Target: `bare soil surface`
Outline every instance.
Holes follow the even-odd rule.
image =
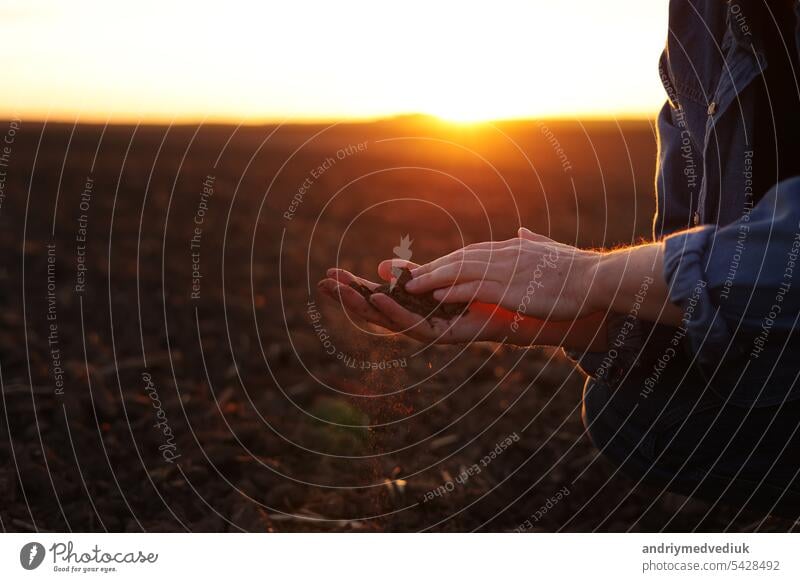
[[[142,127],[23,123],[14,138],[0,201],[0,409],[0,527],[7,531],[512,531],[528,522],[530,531],[786,530],[792,525],[733,508],[684,500],[629,480],[599,454],[586,435],[579,416],[583,378],[559,350],[489,345],[429,346],[348,321],[342,312],[315,297],[316,281],[333,265],[369,276],[407,234],[415,262],[424,262],[470,243],[511,238],[521,224],[567,243],[596,247],[636,241],[650,233],[655,139],[650,123],[510,123],[487,128],[442,126],[414,118],[367,124],[242,127]],[[417,312],[435,316],[441,308],[419,299]],[[392,296],[407,302],[400,284]]]

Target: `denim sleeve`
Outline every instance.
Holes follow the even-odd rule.
[[[653,223],[654,239],[659,239],[664,235],[679,231],[691,226],[693,207],[692,201],[697,198],[697,188],[702,176],[702,166],[700,154],[686,128],[683,110],[675,109],[669,100],[662,108],[657,119],[658,145],[656,184],[656,195],[657,207]]]
[[[778,358],[782,357],[789,342],[794,342],[794,331],[800,312],[800,281],[793,281],[800,249],[800,176],[776,184],[751,210],[747,209],[739,220],[722,227],[706,225],[674,234],[665,238],[664,273],[670,288],[670,300],[684,309],[684,318],[680,327],[686,331],[686,344],[697,364],[708,374],[715,374],[722,368],[724,374],[736,369],[738,376],[729,378],[729,382],[741,383],[743,373],[748,373],[747,382],[754,385],[741,388],[739,401],[746,404],[765,400],[775,401],[782,389],[757,385],[773,377]],[[781,362],[780,368],[785,371],[794,366]],[[784,386],[783,392],[792,389],[790,383]]]

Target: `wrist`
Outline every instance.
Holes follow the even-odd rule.
[[[663,243],[649,243],[603,254],[597,263],[589,299],[598,310],[613,311],[619,313],[635,312],[637,316],[651,321],[655,321],[666,315],[669,322],[677,309],[668,302],[668,289],[662,274],[663,266]]]
[[[608,312],[613,305],[613,300],[620,282],[618,273],[615,273],[617,261],[616,253],[598,253],[587,271],[586,280],[588,312]]]

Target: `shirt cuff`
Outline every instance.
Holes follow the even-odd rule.
[[[669,300],[684,309],[684,316],[679,326],[686,334],[691,355],[696,356],[699,364],[703,366],[718,364],[731,341],[731,333],[725,320],[712,299],[705,269],[708,247],[713,241],[716,228],[710,224],[667,236],[664,240],[664,275],[669,287]]]

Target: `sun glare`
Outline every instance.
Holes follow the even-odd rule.
[[[435,109],[422,112],[437,118],[442,121],[454,124],[459,124],[464,125],[482,123],[513,118],[513,115],[505,115],[498,111],[494,110],[485,110],[480,107],[471,108],[468,106],[448,108],[439,110]]]
[[[120,1],[115,3],[74,0],[68,10],[57,0],[13,0],[19,6],[0,17],[0,32],[12,52],[3,69],[3,90],[0,94],[0,117],[13,114],[81,119],[214,121],[322,120],[381,117],[416,112],[462,123],[519,117],[653,113],[664,96],[654,67],[666,35],[666,2],[582,0],[564,4],[542,1],[497,4],[412,0],[406,3],[314,2],[253,3],[243,0],[230,0],[224,5],[200,2]]]

